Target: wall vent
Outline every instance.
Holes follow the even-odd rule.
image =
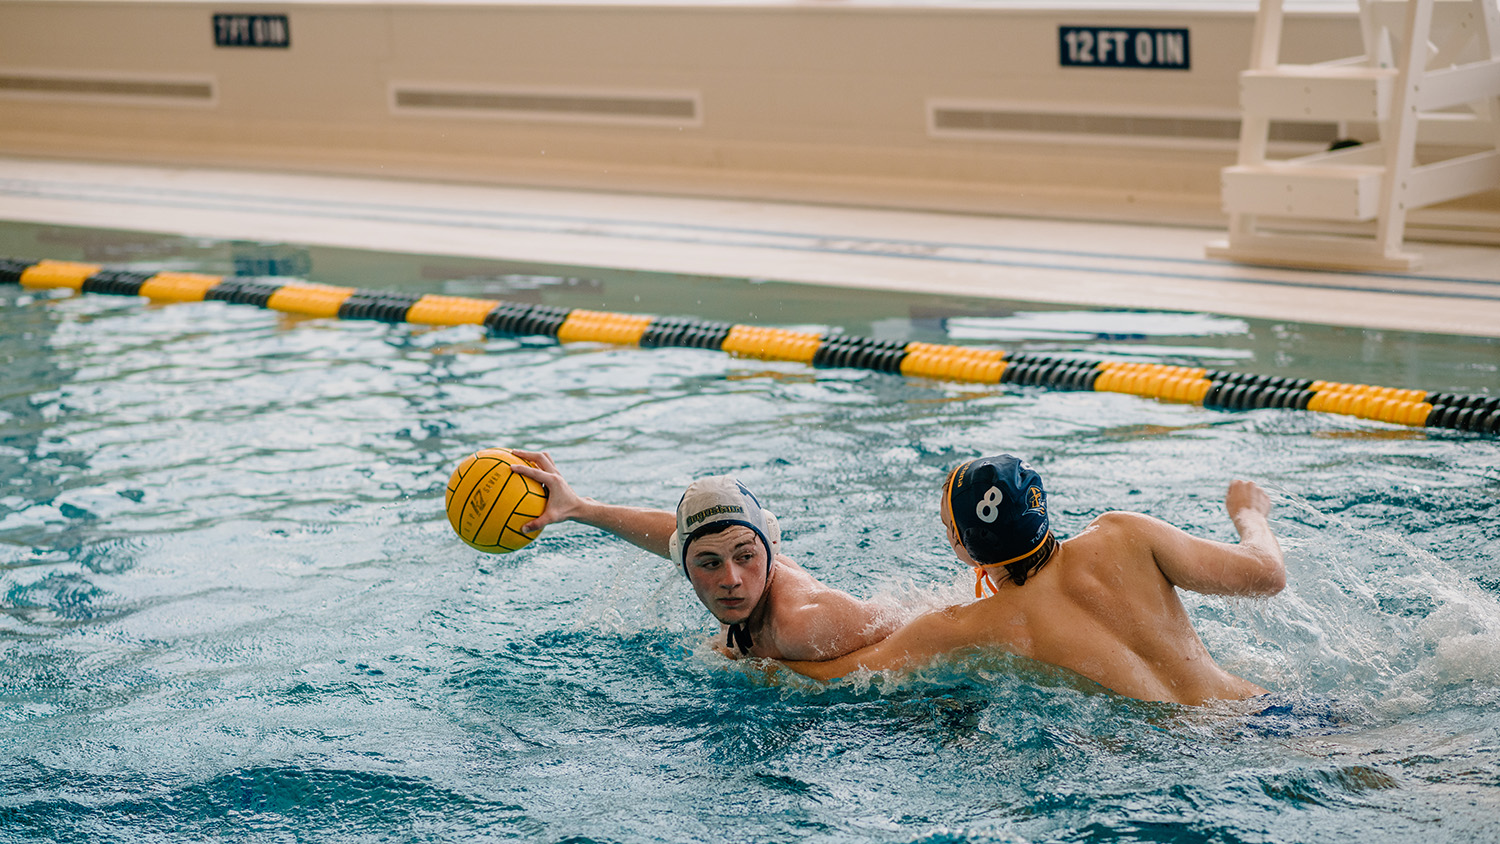
[[[414,115],[664,126],[700,126],[702,122],[701,95],[697,92],[684,92],[519,88],[472,88],[396,83],[391,86],[391,108],[397,114]]]
[[[1126,143],[1226,148],[1237,148],[1240,128],[1239,114],[1233,112],[1159,113],[1119,111],[1102,109],[1093,111],[1051,109],[1029,105],[932,99],[927,102],[929,136],[941,138],[1097,143]],[[1271,140],[1278,142],[1326,145],[1340,137],[1338,122],[1277,122],[1272,124]]]
[[[0,69],[0,96],[43,101],[80,101],[117,104],[160,106],[210,106],[216,103],[215,81],[208,77],[161,77],[111,73],[36,71]]]

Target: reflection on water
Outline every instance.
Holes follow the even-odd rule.
[[[742,360],[690,349],[635,350],[483,337],[479,331],[293,319],[221,303],[159,307],[108,297],[38,298],[10,288],[0,305],[0,839],[537,840],[1181,841],[1494,839],[1500,782],[1500,580],[1500,461],[1495,441],[1285,410],[1230,414],[1121,396],[958,385]],[[1047,476],[1059,531],[1071,535],[1107,508],[1140,509],[1220,540],[1234,537],[1221,503],[1229,477],[1253,477],[1272,490],[1292,585],[1273,601],[1187,599],[1210,651],[1230,669],[1276,690],[1267,700],[1192,710],[1120,699],[1064,672],[992,652],[970,653],[909,678],[865,677],[823,688],[724,660],[707,647],[708,619],[671,565],[585,527],[555,526],[520,554],[484,557],[452,538],[440,509],[445,478],[461,457],[488,444],[548,449],[585,495],[667,508],[695,475],[736,472],[782,517],[788,553],[831,584],[915,612],[971,595],[938,529],[935,490],[957,460],[1002,448],[1028,455]],[[861,333],[942,334],[949,318],[1026,322],[970,303],[856,302],[842,323],[813,291],[755,303],[771,286],[691,281],[669,302],[664,281],[615,278],[549,286],[543,273],[511,269],[535,295],[622,311],[619,299],[640,294],[644,313],[694,312],[682,291],[732,290],[701,315],[744,322],[749,307]],[[1087,338],[1025,337],[1016,343],[1088,351],[1091,343],[1250,350],[1244,366],[1382,370],[1385,351],[1320,355],[1252,323],[1220,335],[1168,314]],[[1433,357],[1418,379],[1463,379],[1451,362],[1487,346],[1407,337]],[[422,282],[443,291],[505,279],[492,269]],[[226,272],[220,245],[206,244],[183,267]],[[1334,338],[1326,329],[1278,325],[1290,335]],[[1261,356],[1285,341],[1291,363]],[[414,280],[418,258],[389,271]]]

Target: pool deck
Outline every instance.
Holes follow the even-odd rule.
[[[1425,262],[1418,272],[1394,274],[1251,267],[1204,258],[1204,246],[1223,234],[1220,229],[939,213],[854,207],[238,171],[0,158],[0,220],[155,232],[218,239],[265,241],[495,259],[575,268],[602,267],[680,274],[751,278],[882,291],[908,291],[1078,306],[1186,311],[1380,329],[1500,337],[1500,247],[1409,243]],[[0,256],[36,260],[55,255]]]

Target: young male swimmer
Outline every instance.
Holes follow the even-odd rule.
[[[687,576],[700,601],[721,624],[726,637],[725,654],[805,661],[825,660],[865,647],[889,635],[900,623],[893,613],[820,583],[796,563],[779,553],[780,532],[776,520],[742,484],[727,476],[706,477],[691,483],[674,512],[606,504],[579,496],[562,477],[549,454],[512,449],[514,453],[536,466],[513,466],[513,471],[547,485],[549,499],[543,514],[522,529],[527,533],[557,522],[570,520],[604,529],[648,551],[671,559]]]
[[[1176,588],[1217,595],[1272,596],[1285,588],[1286,574],[1281,549],[1267,521],[1271,501],[1254,482],[1234,481],[1229,486],[1225,507],[1241,538],[1237,545],[1196,538],[1167,523],[1139,513],[1108,511],[1077,536],[1058,543],[1050,529],[1041,477],[1020,459],[1006,455],[965,462],[948,475],[940,506],[948,540],[958,558],[975,569],[977,583],[986,583],[993,594],[978,601],[924,614],[882,640],[839,658],[820,662],[786,661],[791,670],[820,680],[841,677],[857,669],[882,670],[918,667],[948,653],[975,646],[990,646],[1070,669],[1120,694],[1141,699],[1199,705],[1213,699],[1246,699],[1266,690],[1217,666],[1194,630]]]

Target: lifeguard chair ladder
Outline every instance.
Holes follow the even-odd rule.
[[[1500,0],[1359,0],[1365,55],[1310,65],[1289,65],[1278,63],[1283,16],[1281,0],[1261,0],[1255,27],[1250,69],[1241,74],[1242,125],[1237,164],[1222,171],[1222,204],[1229,217],[1228,240],[1208,245],[1208,256],[1247,263],[1376,270],[1408,270],[1419,264],[1419,256],[1402,250],[1408,214],[1411,210],[1500,187]],[[1266,159],[1271,122],[1277,120],[1376,124],[1379,141],[1290,159]],[[1349,235],[1313,234],[1305,229],[1369,223]],[[1266,225],[1280,221],[1280,231]]]

